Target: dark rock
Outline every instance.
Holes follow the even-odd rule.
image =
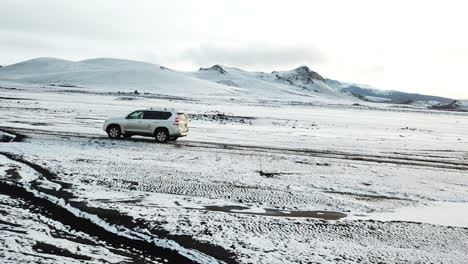
[[[209,68],[200,68],[199,71],[213,71],[217,72],[221,74],[225,74],[228,72],[225,69],[220,66],[220,65],[217,64]]]
[[[236,83],[230,80],[219,80],[221,81],[217,81],[217,83],[229,86],[235,87],[239,87]]]

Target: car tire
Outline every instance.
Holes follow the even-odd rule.
[[[109,138],[113,139],[117,139],[121,137],[122,134],[121,131],[120,127],[117,125],[112,125],[108,127],[107,131]]]
[[[164,143],[168,141],[170,138],[169,134],[167,130],[167,129],[160,128],[155,131],[154,135],[156,142],[160,143]]]

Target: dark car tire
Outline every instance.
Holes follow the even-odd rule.
[[[121,131],[120,127],[117,125],[112,125],[107,128],[107,131],[109,138],[113,139],[117,139],[121,137],[122,134]]]
[[[154,135],[156,142],[161,143],[166,143],[170,138],[169,134],[167,130],[167,129],[160,128],[155,131]]]

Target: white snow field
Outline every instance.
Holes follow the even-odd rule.
[[[194,73],[177,72],[156,65],[115,59],[101,59],[72,62],[54,59],[37,59],[0,69],[0,250],[1,263],[33,262],[38,263],[135,263],[468,263],[468,112],[428,110],[425,105],[402,105],[362,102],[323,83],[320,76],[304,66],[288,72],[254,73],[217,65]],[[112,116],[123,116],[134,110],[151,107],[185,109],[189,115],[189,136],[174,142],[158,145],[152,138],[135,137],[125,140],[110,140],[101,128],[104,120]]]

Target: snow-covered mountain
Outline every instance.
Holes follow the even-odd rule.
[[[270,73],[245,71],[237,68],[216,65],[193,72],[185,72],[173,70],[156,64],[130,60],[107,58],[101,58],[78,61],[71,61],[55,58],[37,58],[0,68],[0,84],[30,84],[49,87],[58,86],[76,89],[86,89],[101,92],[132,92],[136,90],[147,93],[191,97],[216,97],[248,99],[268,99],[288,101],[320,101],[327,102],[339,100],[349,103],[361,100],[372,102],[397,103],[413,103],[424,106],[432,106],[436,109],[454,108],[464,110],[468,109],[468,102],[460,101],[455,105],[453,99],[443,97],[387,90],[379,90],[369,85],[337,81],[330,79],[326,79],[306,66],[302,66],[289,71],[274,71]]]
[[[202,68],[197,72],[191,74],[198,78],[211,81],[229,86],[240,87],[250,91],[259,91],[263,90],[266,95],[270,93],[285,93],[311,97],[344,98],[351,98],[350,94],[334,88],[325,83],[325,79],[317,73],[311,70],[305,65],[290,71],[274,71],[270,73],[260,72],[249,72],[234,68],[217,65],[207,68]]]
[[[444,104],[440,103],[429,106],[429,109],[443,110],[450,111],[468,111],[468,105],[466,101],[455,100],[447,104]]]
[[[45,85],[61,85],[117,92],[139,90],[139,91],[173,95],[194,96],[228,96],[232,97],[243,96],[297,100],[301,98],[324,99],[344,99],[355,100],[350,94],[329,86],[322,77],[305,66],[289,71],[267,73],[257,72],[249,72],[234,68],[217,65],[207,68],[202,68],[196,72],[182,72],[169,69],[159,65],[136,61],[106,58],[92,59],[80,61],[71,61],[54,58],[38,58],[0,68],[0,80],[11,82],[26,83]]]
[[[212,96],[262,98],[289,100],[334,100],[341,99],[352,101],[360,99],[373,102],[402,103],[421,102],[432,105],[441,103],[446,104],[451,103],[454,99],[419,94],[380,90],[368,85],[343,82],[330,79],[326,79],[306,66],[302,66],[289,71],[274,71],[270,73],[245,71],[237,68],[216,65],[205,68],[201,68],[195,72],[184,72],[173,70],[155,64],[130,60],[107,58],[90,59],[79,61],[71,61],[54,58],[37,58],[0,68],[0,81],[44,85],[50,85],[71,87],[75,86],[84,89],[92,89],[98,91],[115,92],[119,91],[126,92],[137,90],[142,92],[193,97],[200,97]]]
[[[337,80],[326,79],[326,83],[335,88],[341,90],[346,91],[364,100],[375,102],[402,103],[423,102],[423,103],[432,104],[442,103],[445,104],[450,103],[455,100],[449,98],[413,93],[409,93],[391,90],[380,90],[373,87],[369,85],[363,84],[351,83],[336,81]]]
[[[142,90],[158,93],[176,95],[190,95],[195,91],[197,95],[227,95],[239,93],[234,88],[198,79],[183,73],[172,71],[158,65],[142,62],[117,59],[109,59],[105,58],[86,60],[76,62],[53,58],[38,58],[0,68],[0,80],[14,82],[40,84],[46,85],[49,84],[70,85],[82,87],[115,92],[119,91]]]

